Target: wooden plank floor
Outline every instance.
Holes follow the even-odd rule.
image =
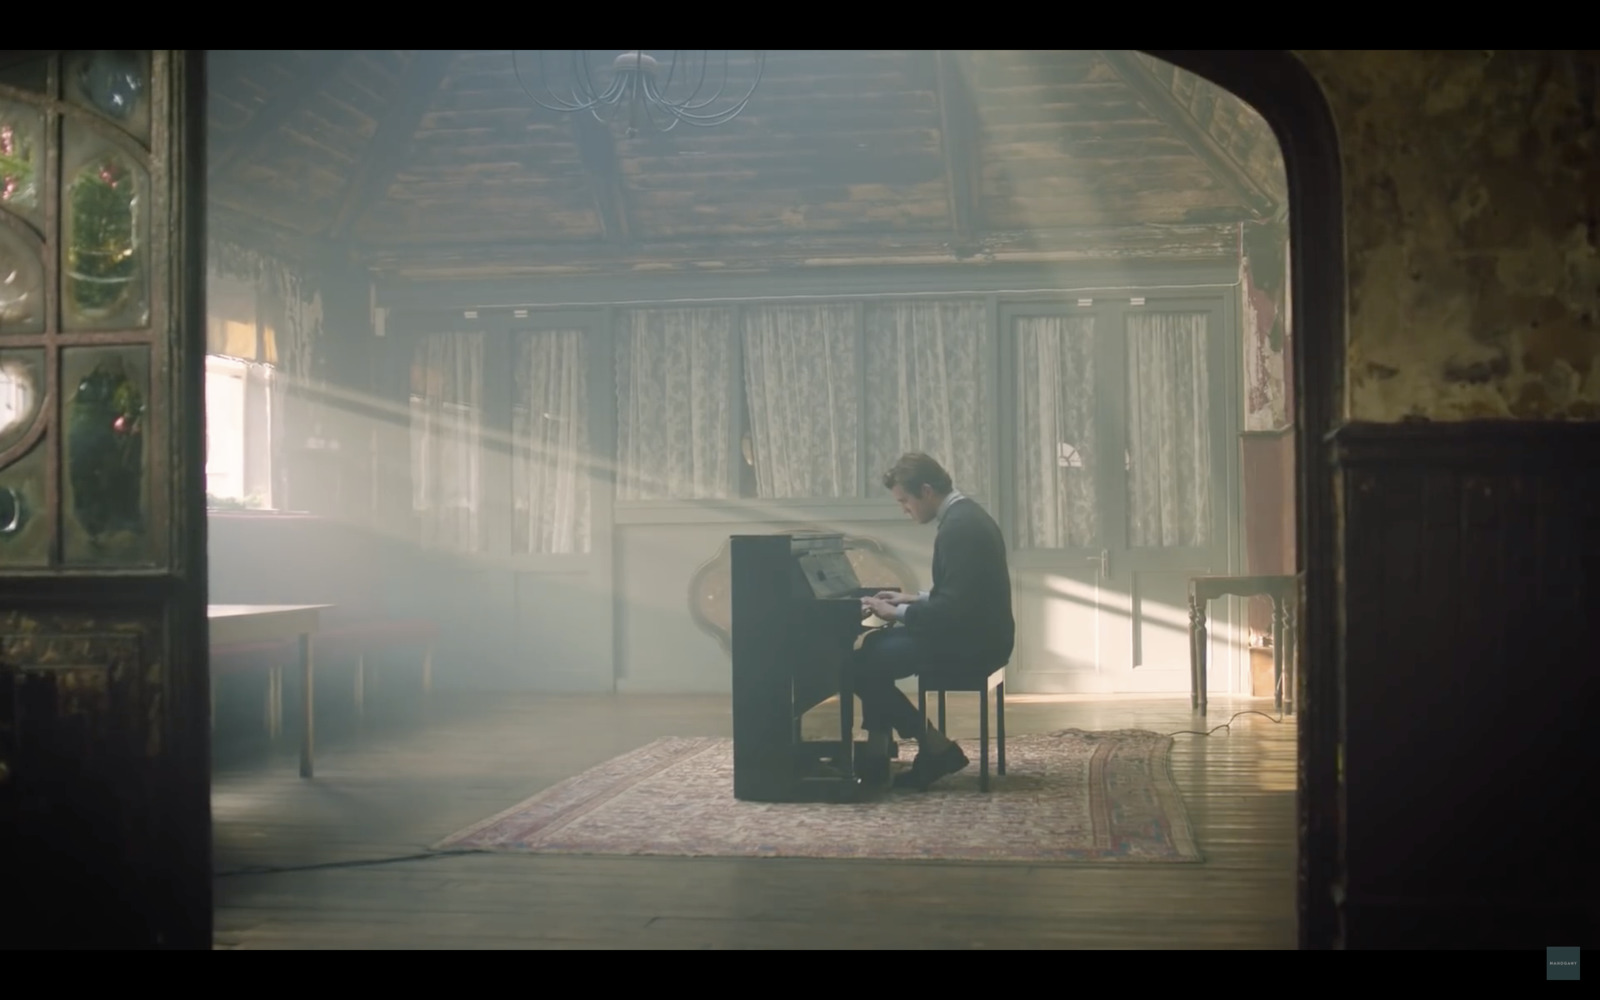
[[[1295,947],[1295,721],[1247,714],[1212,736],[1177,735],[1173,761],[1206,863],[1180,866],[1040,866],[764,859],[593,858],[477,855],[239,875],[244,868],[317,865],[410,855],[569,776],[661,736],[731,735],[727,697],[436,697],[427,724],[362,735],[322,748],[314,780],[298,778],[291,733],[272,758],[217,769],[213,791],[217,870],[216,946],[220,948],[563,948],[680,949],[735,948],[880,949],[1062,948],[1287,949]],[[1007,705],[1008,734],[1084,729],[1144,728],[1162,732],[1219,726],[1240,710],[1272,711],[1270,700],[1214,700],[1202,724],[1181,699],[1014,698]],[[977,734],[976,697],[950,696],[951,733],[971,742]]]

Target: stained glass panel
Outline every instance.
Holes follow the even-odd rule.
[[[155,546],[149,523],[150,500],[149,351],[143,346],[73,348],[63,351],[62,367],[64,438],[63,508],[64,558],[70,564],[146,565]]]
[[[64,235],[63,245],[64,325],[69,331],[143,327],[149,322],[148,267],[149,179],[142,165],[84,125],[70,120],[65,123],[67,155],[64,176],[69,181],[63,200]]]
[[[0,472],[0,568],[27,568],[48,566],[51,537],[47,503],[48,439],[42,439],[28,452]]]
[[[40,169],[42,161],[44,126],[42,114],[38,110],[20,102],[0,99],[0,205],[38,225],[40,221]]]
[[[149,51],[80,51],[68,55],[64,78],[67,96],[72,102],[96,111],[147,145],[150,136]]]
[[[38,333],[43,331],[45,310],[43,265],[35,248],[10,226],[0,221],[0,335]]]
[[[0,468],[5,465],[3,456],[27,435],[36,420],[42,403],[45,385],[44,368],[44,353],[42,349],[0,350]]]
[[[48,83],[49,62],[47,58],[24,59],[0,67],[0,85],[41,93],[46,90]]]

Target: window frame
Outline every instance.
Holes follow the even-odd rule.
[[[275,410],[273,398],[279,373],[275,359],[275,333],[263,318],[259,288],[251,281],[228,274],[212,272],[207,279],[205,378],[208,385],[213,377],[237,378],[241,384],[242,410],[239,420],[241,471],[238,497],[227,497],[213,493],[207,472],[206,492],[208,512],[281,513],[282,482],[281,446],[283,434],[282,415]],[[234,346],[221,331],[234,324],[254,330],[248,358],[227,349]],[[214,426],[208,398],[205,422],[207,464]],[[251,505],[252,486],[262,501]]]

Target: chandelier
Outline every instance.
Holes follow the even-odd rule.
[[[588,51],[569,52],[551,60],[558,72],[552,73],[544,52],[538,54],[538,81],[547,98],[541,99],[523,80],[516,49],[512,52],[513,69],[519,84],[534,102],[545,109],[564,114],[589,112],[599,121],[610,124],[626,113],[628,137],[636,136],[645,123],[664,133],[683,123],[699,127],[716,127],[734,119],[744,108],[759,83],[764,69],[764,52],[754,52],[754,80],[736,101],[725,98],[733,72],[732,53],[723,53],[721,82],[711,89],[707,85],[714,59],[710,52],[684,53],[674,51],[667,65],[643,50],[623,52],[612,58],[608,78],[597,83],[591,63],[603,63],[604,57]]]

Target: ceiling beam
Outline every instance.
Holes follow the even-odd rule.
[[[269,140],[275,137],[281,127],[308,104],[344,66],[355,53],[342,50],[322,50],[313,52],[305,66],[294,75],[288,85],[265,103],[245,124],[232,139],[211,152],[207,172],[208,179],[218,178],[242,159],[253,158]],[[231,68],[250,63],[232,60],[225,56],[213,56],[213,60]]]
[[[605,242],[616,245],[625,245],[633,239],[628,192],[625,183],[615,139],[605,124],[595,119],[592,114],[585,112],[571,115],[571,121],[584,167],[589,178],[596,211],[600,221]]]
[[[372,206],[386,194],[398,172],[423,117],[442,83],[457,52],[449,50],[418,50],[388,111],[378,126],[347,186],[343,200],[327,233],[327,238],[336,242],[343,241]]]
[[[959,258],[978,252],[978,240],[984,229],[982,193],[982,163],[981,124],[969,71],[969,63],[964,65],[956,52],[940,50],[934,53],[937,102],[940,116],[942,149],[954,236],[952,249]]]
[[[1195,153],[1213,174],[1237,196],[1257,221],[1274,217],[1280,208],[1277,199],[1260,185],[1243,166],[1236,161],[1178,100],[1170,88],[1164,84],[1131,52],[1101,49],[1100,54],[1153,114],[1171,128]]]
[[[315,259],[320,250],[317,242],[312,237],[254,213],[235,208],[211,198],[206,207],[206,221],[207,239],[228,243],[293,262],[304,263]]]
[[[957,258],[945,230],[878,235],[848,234],[634,241],[623,254],[612,243],[502,241],[449,244],[422,241],[414,245],[362,246],[355,251],[367,265],[398,276],[429,277],[488,275],[553,275],[651,273],[682,274],[890,264],[1044,262],[1237,261],[1238,223],[1083,228],[984,234],[974,253]]]

